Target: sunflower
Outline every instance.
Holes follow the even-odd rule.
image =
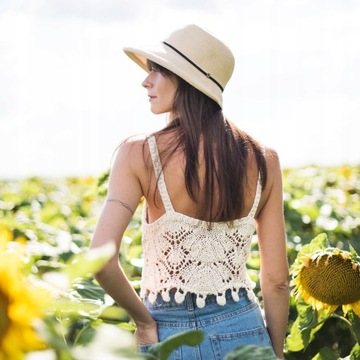
[[[297,301],[301,296],[306,303],[310,305],[320,313],[325,311],[329,314],[333,313],[341,305],[345,316],[349,310],[353,310],[356,315],[360,317],[360,266],[357,255],[353,249],[351,253],[335,248],[323,246],[327,244],[327,236],[321,233],[321,237],[314,238],[315,242],[303,250],[298,256],[294,264],[291,272],[293,277],[291,284],[293,287],[292,293]],[[318,245],[318,250],[314,245]],[[311,254],[307,253],[311,249]]]
[[[42,289],[36,288],[29,277],[24,276],[22,269],[24,265],[25,256],[24,247],[14,240],[9,229],[2,228],[0,232],[0,360],[10,359],[15,360],[23,359],[25,353],[34,350],[45,349],[45,344],[38,336],[34,328],[34,323],[44,315],[44,310],[50,298],[47,292]]]

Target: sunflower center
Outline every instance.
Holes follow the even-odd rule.
[[[7,299],[0,289],[0,339],[2,338],[6,331],[9,323],[9,320],[7,314],[8,305],[8,301]]]
[[[310,260],[308,266],[302,268],[300,273],[301,279],[301,284],[306,291],[314,298],[324,303],[331,305],[344,305],[353,303],[360,300],[360,278],[359,267],[349,259],[345,259],[340,255],[334,255],[330,256],[326,255],[322,255],[321,257],[315,260]]]

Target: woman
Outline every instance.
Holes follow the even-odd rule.
[[[119,147],[110,175],[108,195],[101,213],[91,246],[96,247],[112,241],[118,250],[125,230],[142,197],[146,200],[143,216],[143,241],[144,263],[141,288],[141,299],[133,289],[119,265],[117,253],[96,276],[100,284],[133,319],[137,326],[136,335],[142,351],[146,351],[149,346],[174,334],[192,329],[204,330],[205,339],[197,348],[182,347],[173,354],[174,358],[187,359],[222,359],[231,349],[246,344],[272,346],[278,358],[282,359],[288,312],[288,270],[283,213],[281,170],[276,152],[263,147],[252,138],[228,121],[222,114],[222,92],[233,72],[234,58],[227,46],[209,33],[195,25],[190,25],[172,33],[167,40],[151,48],[124,48],[126,54],[149,73],[141,85],[147,90],[151,109],[154,114],[168,113],[169,119],[166,127],[144,139],[128,140]],[[261,260],[261,283],[266,323],[265,327],[258,303],[252,290],[254,286],[246,273],[246,263],[250,250],[250,243],[256,228]]]

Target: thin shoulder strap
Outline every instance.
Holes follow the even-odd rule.
[[[259,174],[258,176],[256,192],[253,205],[251,210],[250,211],[249,216],[254,218],[260,201],[262,191],[261,178],[261,174],[259,170]],[[266,147],[262,145],[263,146],[261,146],[264,157],[266,156]]]
[[[158,180],[158,189],[166,211],[174,211],[167,189],[165,181],[159,154],[155,136],[151,135],[148,139],[149,149],[153,164],[155,175]]]
[[[257,184],[256,192],[253,205],[248,216],[253,217],[255,217],[256,212],[260,201],[262,190],[261,181],[261,177],[259,172],[259,174]]]

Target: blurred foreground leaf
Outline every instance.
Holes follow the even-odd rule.
[[[241,346],[232,351],[225,356],[224,360],[240,360],[238,359],[245,360],[275,360],[277,359],[273,352],[271,347],[251,345],[247,345],[245,346]]]
[[[197,330],[192,330],[194,331],[189,331],[177,334],[172,336],[168,338],[162,342],[154,345],[149,349],[149,354],[153,355],[156,359],[163,360],[167,360],[170,354],[177,348],[184,345],[191,346],[195,346],[199,344],[203,341],[204,337],[203,331]]]
[[[77,279],[81,279],[92,275],[99,271],[114,254],[115,250],[115,244],[109,243],[101,247],[84,252],[80,254],[74,255],[72,259],[69,261],[69,265],[65,267],[63,271],[68,277],[70,284]]]

